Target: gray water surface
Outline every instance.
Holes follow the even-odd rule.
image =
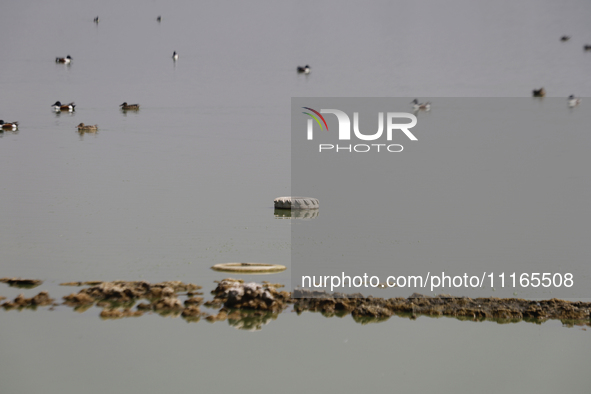
[[[583,51],[582,45],[591,43],[591,5],[586,1],[475,2],[471,1],[274,2],[108,1],[99,2],[59,0],[48,3],[27,0],[5,3],[0,14],[0,120],[21,122],[18,133],[0,133],[0,275],[43,279],[46,283],[33,290],[18,290],[1,284],[0,295],[13,298],[21,291],[29,297],[44,289],[57,299],[74,290],[57,286],[60,282],[86,280],[181,280],[202,285],[207,293],[217,280],[228,276],[209,269],[217,263],[243,260],[290,265],[290,235],[293,220],[275,218],[271,200],[290,193],[290,97],[529,97],[533,88],[545,87],[550,97],[591,96],[591,53]],[[0,391],[4,393],[123,392],[158,392],[183,389],[258,392],[354,392],[370,390],[413,392],[588,391],[588,333],[553,322],[540,325],[461,322],[453,319],[391,319],[383,323],[359,326],[349,317],[327,319],[319,315],[284,313],[255,333],[236,330],[223,323],[186,323],[181,319],[168,319],[155,315],[112,321],[100,321],[97,308],[78,314],[63,306],[54,310],[0,312]],[[77,103],[75,114],[54,114],[49,106],[57,100]],[[251,278],[289,284],[290,269],[280,274]],[[76,124],[99,124],[99,133],[78,135]],[[142,105],[139,113],[122,113],[117,106],[125,101]],[[296,65],[311,64],[311,75],[296,75]],[[54,63],[55,57],[73,56],[71,66]],[[558,41],[565,34],[573,36],[568,43]],[[170,58],[174,50],[180,54],[177,63]],[[587,111],[588,99],[576,111]],[[100,24],[91,22],[99,14]]]

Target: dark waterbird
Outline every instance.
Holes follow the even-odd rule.
[[[73,102],[66,104],[61,104],[61,102],[60,101],[56,101],[52,106],[52,108],[56,111],[74,111],[76,104]]]
[[[545,90],[542,86],[542,88],[536,90],[535,88],[532,92],[533,97],[544,97],[546,94]]]
[[[297,72],[300,73],[309,74],[311,70],[311,67],[308,65],[304,66],[298,66],[297,68]]]
[[[64,58],[62,58],[56,57],[56,63],[61,63],[68,64],[70,63],[72,59],[70,55],[68,55]]]
[[[139,104],[129,104],[126,102],[124,102],[124,103],[119,106],[123,109],[121,110],[139,110]]]
[[[0,120],[0,125],[2,129],[9,130],[16,130],[18,127],[18,122],[6,123],[2,120]]]
[[[95,131],[98,129],[98,125],[85,125],[84,123],[80,123],[77,127],[78,130],[81,131]]]
[[[431,104],[429,101],[425,103],[419,103],[418,99],[415,99],[410,103],[413,104],[413,110],[416,111],[422,110],[425,111],[430,111]]]
[[[579,100],[581,99],[574,96],[576,95],[570,95],[567,100],[568,102],[568,106],[569,108],[573,108],[579,105],[581,100]]]

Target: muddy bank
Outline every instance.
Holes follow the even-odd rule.
[[[212,292],[214,298],[210,305],[222,305],[226,308],[233,309],[246,309],[273,312],[280,312],[284,310],[291,301],[291,294],[286,291],[280,291],[276,288],[282,285],[266,283],[261,284],[255,283],[245,283],[241,280],[229,279],[224,279],[218,283],[218,286]]]
[[[25,288],[29,289],[32,288],[36,287],[42,284],[43,282],[44,281],[33,279],[10,278],[0,278],[0,283],[5,283],[12,287]]]
[[[180,317],[188,322],[206,321],[210,323],[225,322],[238,329],[259,330],[284,312],[295,311],[298,315],[304,312],[317,312],[326,317],[343,317],[349,315],[357,322],[363,324],[381,322],[395,316],[411,319],[421,316],[436,317],[447,317],[471,321],[494,321],[500,324],[515,323],[522,321],[540,324],[548,320],[559,320],[566,326],[591,326],[591,302],[574,302],[556,299],[537,301],[518,299],[452,297],[443,295],[433,297],[414,294],[407,298],[378,298],[357,296],[352,298],[304,290],[300,290],[295,294],[281,290],[282,284],[262,283],[246,283],[241,280],[228,278],[218,282],[216,288],[211,291],[212,299],[206,300],[199,291],[201,287],[195,284],[171,281],[152,284],[146,281],[82,282],[71,282],[61,285],[86,286],[75,293],[65,296],[62,306],[71,307],[77,312],[82,313],[94,307],[102,309],[98,316],[104,320],[138,317],[148,314],[156,314],[166,317]],[[51,306],[52,311],[57,305],[47,292],[42,292],[30,299],[21,295],[0,305],[6,310]]]
[[[145,281],[116,281],[112,282],[70,282],[61,285],[72,285],[79,286],[85,283],[91,284],[91,287],[82,289],[77,293],[73,293],[64,297],[64,305],[72,307],[79,312],[83,312],[95,305],[103,309],[100,314],[101,319],[118,319],[126,317],[138,317],[147,312],[154,312],[164,316],[177,317],[181,315],[195,319],[203,316],[198,306],[203,302],[203,298],[192,296],[202,294],[197,291],[202,288],[198,285],[176,281],[170,281],[153,284]],[[182,295],[188,298],[183,303],[178,297]],[[132,310],[138,300],[145,300],[137,304],[136,310]]]
[[[557,299],[535,301],[513,298],[509,299],[493,298],[480,298],[454,297],[446,295],[441,295],[433,297],[415,294],[407,298],[396,298],[386,299],[369,297],[365,298],[344,298],[323,294],[313,293],[309,291],[300,291],[296,300],[294,310],[299,313],[306,311],[319,312],[326,316],[342,315],[350,313],[354,319],[361,321],[378,321],[386,319],[394,315],[414,319],[420,315],[436,317],[445,316],[474,321],[492,320],[501,323],[517,322],[522,320],[540,323],[550,319],[556,319],[565,322],[579,321],[589,323],[591,308],[591,303],[566,301]]]
[[[54,304],[54,300],[50,298],[48,292],[43,291],[31,298],[27,298],[22,294],[18,295],[13,301],[7,301],[0,305],[0,306],[6,310],[17,309],[21,310],[26,308],[35,309],[39,306],[48,306]],[[0,297],[0,299],[4,299],[4,297]]]

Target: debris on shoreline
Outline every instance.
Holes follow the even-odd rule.
[[[98,285],[104,282],[100,281],[87,281],[85,282],[70,282],[60,283],[60,286],[77,286],[92,285],[90,286]]]
[[[285,309],[291,298],[291,294],[286,291],[279,291],[272,284],[244,283],[240,280],[228,279],[224,279],[218,283],[218,286],[211,292],[214,296],[214,302],[218,304],[223,304],[225,308],[259,310],[273,312],[279,312]]]
[[[432,297],[419,294],[414,294],[407,298],[396,298],[386,299],[369,297],[365,298],[346,298],[336,297],[327,294],[321,297],[304,290],[297,296],[304,297],[297,299],[293,309],[298,313],[305,311],[320,312],[324,315],[331,316],[340,312],[351,313],[354,318],[368,317],[381,319],[396,315],[413,319],[420,315],[436,317],[445,316],[453,317],[463,320],[481,321],[486,320],[494,320],[500,323],[516,322],[521,320],[542,322],[551,319],[558,319],[565,321],[590,320],[591,303],[566,301],[557,299],[534,301],[516,298],[506,299],[492,297],[488,298],[479,298],[455,297],[447,295],[441,295]],[[306,297],[307,293],[315,298]]]
[[[32,288],[36,287],[42,284],[43,282],[42,280],[32,279],[10,278],[0,278],[0,282],[5,283],[12,287],[25,288],[29,289]]]
[[[200,297],[192,297],[201,287],[194,284],[186,284],[180,281],[170,281],[151,284],[145,281],[116,281],[112,282],[71,282],[61,285],[73,285],[78,286],[84,283],[92,284],[91,287],[83,289],[76,293],[64,296],[64,304],[74,308],[78,311],[84,311],[94,304],[104,309],[99,316],[104,319],[117,319],[125,317],[137,317],[152,311],[164,316],[171,315],[175,317],[184,313],[188,309],[185,315],[195,317],[200,313],[198,306],[204,300]],[[186,293],[190,298],[183,304],[178,297],[179,293]],[[137,304],[137,311],[130,310],[140,298],[150,301]]]
[[[8,301],[4,302],[1,306],[6,310],[17,309],[32,308],[34,309],[38,306],[46,306],[51,305],[55,301],[50,298],[48,292],[43,291],[31,298],[25,298],[23,294],[18,295],[13,301]]]
[[[193,284],[188,284],[178,281],[174,281],[162,282],[154,284],[144,281],[134,281],[130,282],[124,281],[116,281],[112,282],[102,282],[88,288],[80,290],[78,294],[72,294],[66,298],[67,301],[76,302],[77,298],[87,299],[91,298],[95,300],[113,300],[123,302],[141,298],[152,299],[156,299],[164,297],[169,297],[181,292],[186,292],[201,289],[201,287]]]
[[[202,288],[194,284],[172,281],[152,284],[146,281],[80,282],[71,282],[61,285],[90,286],[64,297],[63,305],[71,307],[77,312],[83,312],[94,306],[101,308],[100,319],[109,320],[153,314],[169,317],[181,317],[188,322],[197,322],[203,319],[211,323],[226,321],[233,327],[244,330],[259,330],[289,308],[299,315],[304,312],[318,312],[327,317],[350,315],[357,323],[364,324],[384,321],[394,316],[416,320],[419,316],[436,317],[448,317],[470,321],[494,321],[500,324],[515,323],[522,321],[540,324],[548,320],[559,320],[566,326],[591,326],[591,302],[574,302],[557,299],[535,301],[516,298],[472,298],[443,295],[435,296],[426,296],[416,293],[407,298],[398,297],[389,299],[340,294],[332,294],[307,290],[297,290],[293,293],[279,290],[284,285],[268,283],[246,283],[242,280],[229,278],[218,282],[216,288],[211,292],[213,299],[205,301],[198,290]],[[52,305],[51,310],[57,305],[44,290],[34,297],[27,299],[21,294],[13,301],[4,302],[1,306],[6,310],[29,308]],[[202,307],[214,309],[213,313],[203,312]]]

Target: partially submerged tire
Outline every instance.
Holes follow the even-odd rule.
[[[319,209],[298,210],[280,209],[274,209],[274,215],[276,219],[312,219],[316,218],[319,214]]]
[[[286,268],[285,266],[276,264],[254,263],[245,263],[235,262],[233,263],[224,263],[213,265],[212,269],[217,271],[239,273],[271,273],[284,271]]]
[[[307,197],[298,197],[287,196],[283,197],[279,197],[274,200],[275,209],[319,209],[319,200],[315,198]]]

